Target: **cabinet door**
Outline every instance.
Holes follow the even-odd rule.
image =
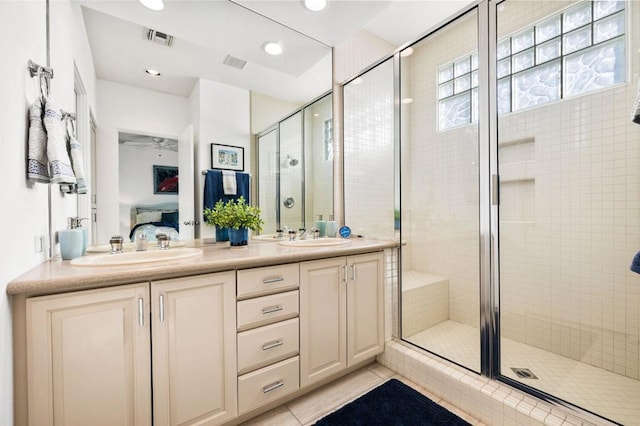
[[[345,271],[346,262],[345,258],[339,258],[301,263],[300,269],[300,374],[302,387],[318,381],[346,368],[346,294]]]
[[[348,366],[350,366],[379,354],[384,350],[384,313],[383,290],[383,253],[374,253],[348,257],[347,311],[347,334],[348,338],[347,349]]]
[[[29,425],[106,425],[151,425],[150,334],[148,315],[148,283],[27,299],[27,334]]]
[[[192,277],[166,280],[151,283],[153,321],[152,330],[153,351],[154,421],[155,426],[188,424],[195,425],[218,425],[236,417],[237,409],[235,291],[235,271]]]

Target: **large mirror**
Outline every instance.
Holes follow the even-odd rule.
[[[145,8],[137,1],[88,1],[79,1],[96,74],[95,149],[95,188],[91,208],[94,214],[93,243],[104,243],[114,233],[127,237],[135,221],[163,222],[171,217],[177,222],[181,239],[213,237],[214,229],[198,224],[202,219],[203,171],[211,167],[211,144],[231,146],[244,151],[242,171],[254,175],[258,164],[252,164],[253,136],[267,124],[274,123],[331,89],[331,48],[249,9],[238,3],[226,1],[166,1],[164,10],[155,12]],[[268,55],[263,48],[267,42],[276,42],[284,51],[278,55]],[[170,188],[174,168],[179,170],[180,192]],[[158,182],[160,178],[169,179],[166,186]],[[161,74],[154,77],[153,69]]]
[[[178,198],[179,216],[180,238],[211,237],[215,232],[208,227],[191,225],[201,220],[203,183],[201,171],[211,167],[210,144],[223,144],[245,149],[243,171],[255,174],[257,165],[254,140],[256,135],[332,89],[332,81],[345,81],[370,64],[389,54],[462,6],[467,0],[447,2],[347,1],[329,1],[325,10],[317,14],[305,9],[302,1],[238,0],[189,1],[185,0],[164,0],[165,8],[160,11],[148,10],[137,0],[69,0],[84,26],[96,75],[95,91],[96,105],[93,137],[96,162],[93,170],[90,208],[96,219],[92,233],[93,242],[104,242],[114,233],[128,234],[133,216],[131,204],[159,203],[158,199]],[[179,140],[178,165],[181,188],[178,195],[153,194],[153,166],[165,165],[157,163],[143,165],[146,160],[130,161],[143,174],[147,192],[139,199],[121,199],[120,187],[130,187],[127,180],[119,181],[121,145],[131,149],[134,144],[122,135],[132,135],[137,142],[136,153],[140,153],[145,137],[152,155],[158,155],[158,140]],[[312,222],[318,214],[329,214],[332,208],[315,199],[318,188],[307,185],[304,196],[306,200],[305,222]],[[270,56],[262,49],[268,41],[276,41],[283,49],[282,55]],[[52,13],[67,7],[65,2],[52,2]],[[54,40],[65,29],[53,28]],[[158,70],[159,76],[148,75],[144,70]],[[254,186],[251,194],[257,199],[258,188]],[[332,194],[323,193],[323,199],[333,199]]]

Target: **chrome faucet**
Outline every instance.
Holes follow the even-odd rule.
[[[314,239],[318,238],[319,234],[319,230],[314,227],[311,228],[307,230],[305,228],[301,228],[300,230],[300,234],[299,239],[301,240],[310,239]]]

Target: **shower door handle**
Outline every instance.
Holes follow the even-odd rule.
[[[494,173],[491,177],[491,205],[494,206],[499,206],[499,200],[500,202],[499,193],[499,175]]]

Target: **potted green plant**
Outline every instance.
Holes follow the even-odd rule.
[[[261,212],[259,208],[248,205],[242,195],[236,200],[232,199],[224,203],[221,199],[216,203],[213,209],[205,208],[204,213],[204,217],[207,224],[211,225],[215,225],[217,229],[228,229],[230,245],[235,246],[248,245],[248,230],[260,231],[264,223],[260,217]]]

